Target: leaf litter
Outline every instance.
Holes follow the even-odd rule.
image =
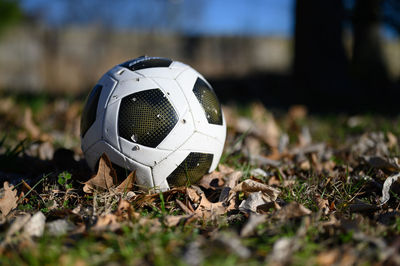
[[[302,106],[292,107],[286,116],[277,118],[260,104],[250,105],[250,117],[240,116],[234,106],[225,107],[228,130],[225,158],[215,171],[204,176],[197,185],[174,188],[165,192],[145,191],[135,185],[135,171],[124,177],[115,170],[106,154],[102,154],[96,173],[90,178],[77,142],[65,143],[66,148],[56,149],[52,143],[60,137],[55,132],[44,132],[30,110],[24,111],[24,122],[20,125],[16,123],[21,137],[28,137],[35,141],[14,154],[0,146],[0,158],[11,158],[16,162],[29,165],[26,169],[0,168],[0,180],[4,183],[0,193],[0,255],[12,256],[27,246],[38,246],[42,237],[51,236],[61,239],[65,251],[94,235],[98,241],[95,246],[104,251],[108,241],[117,240],[121,249],[128,244],[123,242],[130,232],[142,236],[143,245],[154,245],[150,251],[136,246],[130,254],[140,253],[143,258],[132,264],[155,264],[156,252],[163,250],[187,263],[203,264],[212,256],[235,257],[238,262],[249,261],[281,265],[294,263],[307,264],[361,264],[368,262],[395,264],[400,261],[399,175],[400,177],[398,133],[374,131],[364,132],[358,135],[350,134],[345,141],[335,145],[335,139],[315,140],[316,128],[311,122],[304,123],[309,119],[307,109]],[[63,111],[68,104],[56,105],[54,114],[63,118],[67,125],[55,125],[78,139],[77,124],[80,104],[72,104]],[[113,260],[108,254],[92,250],[94,256],[105,256],[98,263],[103,264]],[[69,171],[73,178],[57,182],[58,174],[63,171]],[[156,242],[170,234],[180,237],[168,239],[166,247]],[[356,122],[349,119],[349,128]],[[114,254],[120,260],[125,260],[123,256]],[[13,179],[17,174],[24,179]]]

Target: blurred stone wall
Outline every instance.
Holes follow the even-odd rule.
[[[252,71],[265,71],[284,72],[289,70],[291,59],[291,46],[290,41],[283,39],[232,37],[187,37],[153,32],[149,33],[126,31],[115,32],[96,27],[84,28],[70,28],[55,30],[42,27],[20,27],[8,31],[0,40],[0,90],[11,90],[65,92],[75,94],[87,90],[94,85],[103,73],[113,66],[129,59],[144,55],[167,57],[187,63],[195,68],[206,77],[211,77],[235,75],[245,75]]]
[[[223,37],[219,36],[189,37],[156,32],[112,31],[97,27],[53,29],[38,26],[32,27],[27,26],[11,29],[0,38],[0,90],[46,91],[72,94],[85,93],[93,86],[103,73],[113,66],[129,59],[144,55],[167,57],[187,63],[195,68],[206,77],[212,78],[245,75],[256,72],[290,73],[292,58],[292,41],[288,39],[260,37]],[[390,72],[393,78],[400,78],[400,41],[385,44],[385,53]]]

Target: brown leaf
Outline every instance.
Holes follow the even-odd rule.
[[[209,174],[206,175],[200,180],[199,185],[206,189],[214,189],[217,187],[221,187],[222,185],[223,187],[225,174],[222,173],[218,171],[214,171]]]
[[[243,172],[239,171],[235,171],[231,173],[227,176],[227,178],[226,187],[233,188],[237,185],[240,179],[243,175]]]
[[[380,156],[363,156],[362,158],[371,166],[375,168],[384,169],[389,171],[394,172],[400,171],[400,166],[398,162],[397,158],[387,158]]]
[[[273,202],[268,202],[264,204],[257,206],[257,213],[263,214],[267,214],[268,213],[272,210],[280,210],[281,208],[279,204],[275,201]]]
[[[261,141],[257,138],[250,136],[249,136],[245,138],[244,143],[244,147],[241,149],[244,149],[250,159],[252,159],[253,156],[258,155],[258,156],[262,154],[262,148]]]
[[[226,208],[222,202],[213,203],[208,200],[205,195],[203,191],[200,196],[201,196],[201,199],[198,207],[195,211],[195,215],[200,218],[205,219],[209,219],[219,215],[221,215],[227,212],[229,208]]]
[[[10,186],[8,182],[4,182],[3,186],[4,190],[4,194],[2,198],[0,200],[0,210],[2,214],[4,217],[8,215],[10,211],[18,206],[17,201],[18,199],[16,190],[13,190],[13,186],[12,185]]]
[[[130,191],[133,189],[135,180],[136,180],[136,171],[132,171],[121,184],[116,187],[116,191],[122,193]]]
[[[190,187],[187,187],[186,189],[186,193],[191,201],[194,203],[199,203],[200,201],[200,197],[196,191],[196,190]]]
[[[328,266],[332,265],[337,261],[338,261],[342,254],[338,249],[335,249],[331,250],[322,252],[317,256],[316,260],[318,264],[319,265],[324,266]]]
[[[388,140],[387,145],[389,148],[390,149],[394,148],[398,145],[398,141],[396,136],[392,133],[391,132],[387,132],[387,138]]]
[[[259,192],[254,192],[250,193],[247,199],[242,201],[240,205],[239,206],[239,210],[243,212],[250,213],[256,213],[257,211],[257,207],[264,204],[269,202],[270,201],[265,201],[264,199],[261,191],[257,191]]]
[[[209,174],[204,176],[200,181],[199,185],[207,189],[215,189],[215,187],[220,187],[224,185],[225,181],[225,177],[235,171],[231,168],[225,165],[222,164],[218,166],[219,170],[220,171],[213,171],[213,172]]]
[[[25,111],[23,119],[23,125],[32,138],[37,139],[40,135],[40,130],[36,124],[34,122],[32,118],[32,111],[30,108],[26,108]]]
[[[280,190],[272,187],[263,183],[258,182],[250,179],[247,179],[237,185],[233,188],[233,191],[238,192],[256,192],[260,191],[264,194],[270,198],[270,201],[275,201],[280,193]]]
[[[186,205],[178,199],[176,199],[177,204],[178,204],[183,211],[187,214],[193,214],[193,211]]]
[[[324,199],[318,194],[316,194],[315,199],[316,202],[318,206],[318,209],[321,210],[324,215],[327,215],[329,213],[330,209],[329,201],[325,199]]]
[[[231,194],[232,194],[231,190],[236,186],[243,174],[241,171],[234,171],[227,176],[227,180],[225,186],[221,192],[219,199],[220,202],[224,201],[229,198],[227,197]]]
[[[303,205],[296,202],[290,202],[289,204],[285,205],[282,209],[278,210],[276,214],[276,218],[284,220],[287,219],[295,218],[305,216],[311,214],[311,211],[305,207]]]
[[[307,160],[305,160],[301,162],[300,165],[300,169],[306,171],[310,170],[311,166],[309,161]]]
[[[273,185],[278,186],[280,186],[281,182],[281,180],[275,176],[272,176],[268,181],[268,185],[273,186]]]
[[[97,174],[94,176],[89,180],[84,183],[83,191],[86,193],[92,193],[95,191],[102,190],[106,190],[106,191],[115,186],[117,177],[116,171],[112,168],[112,164],[110,160],[104,152],[100,159]]]
[[[106,230],[115,231],[119,229],[120,229],[121,225],[117,220],[117,216],[114,214],[107,214],[99,217],[94,227],[93,228],[94,231],[102,231]]]
[[[378,206],[366,203],[360,200],[356,199],[355,199],[353,203],[349,204],[349,209],[351,212],[364,213],[372,213],[380,209]]]
[[[117,210],[116,210],[115,214],[118,218],[119,221],[127,220],[129,219],[136,218],[140,215],[139,214],[135,212],[133,206],[126,200],[120,199]]]
[[[279,143],[280,129],[275,120],[272,114],[264,108],[266,107],[259,103],[252,106],[252,117],[256,125],[256,131],[257,137],[261,138],[265,143],[271,147],[277,147]]]
[[[176,226],[183,221],[184,221],[190,218],[191,217],[193,217],[193,215],[166,215],[168,216],[164,217],[164,224],[168,227],[172,227]]]
[[[251,235],[255,230],[257,226],[263,223],[267,220],[267,216],[265,215],[254,214],[252,213],[249,218],[247,222],[243,227],[240,233],[240,236],[243,237],[247,237]]]
[[[290,120],[294,121],[304,119],[307,115],[307,107],[306,107],[302,105],[294,105],[290,107],[288,111],[288,116]]]

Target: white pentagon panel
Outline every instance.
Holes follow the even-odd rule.
[[[115,79],[115,80],[122,81],[130,80],[142,77],[143,79],[143,76],[139,74],[124,67],[118,65],[114,67],[114,68],[107,72],[107,74]]]
[[[108,100],[110,96],[115,89],[118,83],[117,80],[116,80],[111,77],[107,75],[105,75],[99,80],[98,84],[102,86],[102,89],[98,104],[98,106],[97,115],[100,116],[102,112],[106,109],[109,100]]]
[[[148,68],[137,70],[135,72],[142,75],[146,77],[153,78],[166,78],[175,79],[181,72],[185,70],[186,69],[179,68],[159,67],[156,67],[152,68]]]
[[[212,124],[208,123],[208,121],[196,124],[195,130],[203,134],[211,136],[217,140],[221,143],[225,143],[226,133],[226,122],[223,113],[222,114],[223,124],[221,125]]]
[[[119,137],[121,152],[129,158],[131,158],[136,161],[142,164],[152,167],[161,161],[165,159],[168,155],[172,153],[172,151],[156,149],[157,148],[152,148],[137,144],[120,137]]]
[[[108,104],[111,104],[115,102],[120,100],[126,96],[131,94],[134,93],[146,90],[158,88],[156,83],[150,79],[137,76],[139,77],[131,79],[120,81],[116,87],[111,96]]]
[[[158,149],[169,150],[173,151],[177,149],[193,134],[195,129],[194,126],[193,120],[190,112],[187,109],[187,112],[181,116],[177,123],[170,133],[167,136],[157,147]]]
[[[211,153],[215,154],[216,150],[220,148],[221,144],[218,140],[213,137],[197,132],[196,132],[178,149],[181,150],[195,151],[198,152]]]
[[[205,115],[204,110],[193,92],[193,88],[196,81],[198,77],[197,73],[191,69],[187,69],[176,79],[182,91],[183,92],[190,107],[195,126],[199,124],[200,126],[205,123],[208,123],[207,119]]]
[[[177,83],[174,79],[158,78],[152,78],[152,79],[164,93],[174,107],[175,111],[181,116],[187,111],[188,107],[189,107],[187,102],[185,96]]]
[[[189,66],[181,62],[175,61],[173,61],[169,67],[169,68],[174,69],[178,69],[185,70],[185,69],[189,68]]]
[[[118,101],[108,105],[106,111],[104,115],[103,138],[104,139],[110,144],[117,149],[120,150],[120,144],[118,138],[118,114],[120,105],[120,101]]]
[[[126,157],[125,162],[125,167],[130,170],[132,171],[136,171],[136,184],[141,188],[145,189],[149,189],[154,187],[154,180],[153,180],[151,168],[143,165]]]

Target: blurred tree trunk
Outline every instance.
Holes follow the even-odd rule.
[[[381,6],[382,0],[357,0],[355,4],[353,18],[354,40],[353,49],[352,68],[353,74],[361,86],[366,86],[372,88],[381,88],[387,86],[388,78],[387,68],[383,57],[380,30]]]
[[[349,84],[348,79],[348,74],[349,64],[345,53],[342,36],[342,27],[344,15],[344,9],[341,1],[335,0],[322,1],[318,0],[297,0],[296,5],[296,18],[294,56],[294,74],[295,80],[302,90],[302,95],[306,101],[312,96],[319,96],[323,97],[328,95],[340,96],[340,92],[347,92]]]

